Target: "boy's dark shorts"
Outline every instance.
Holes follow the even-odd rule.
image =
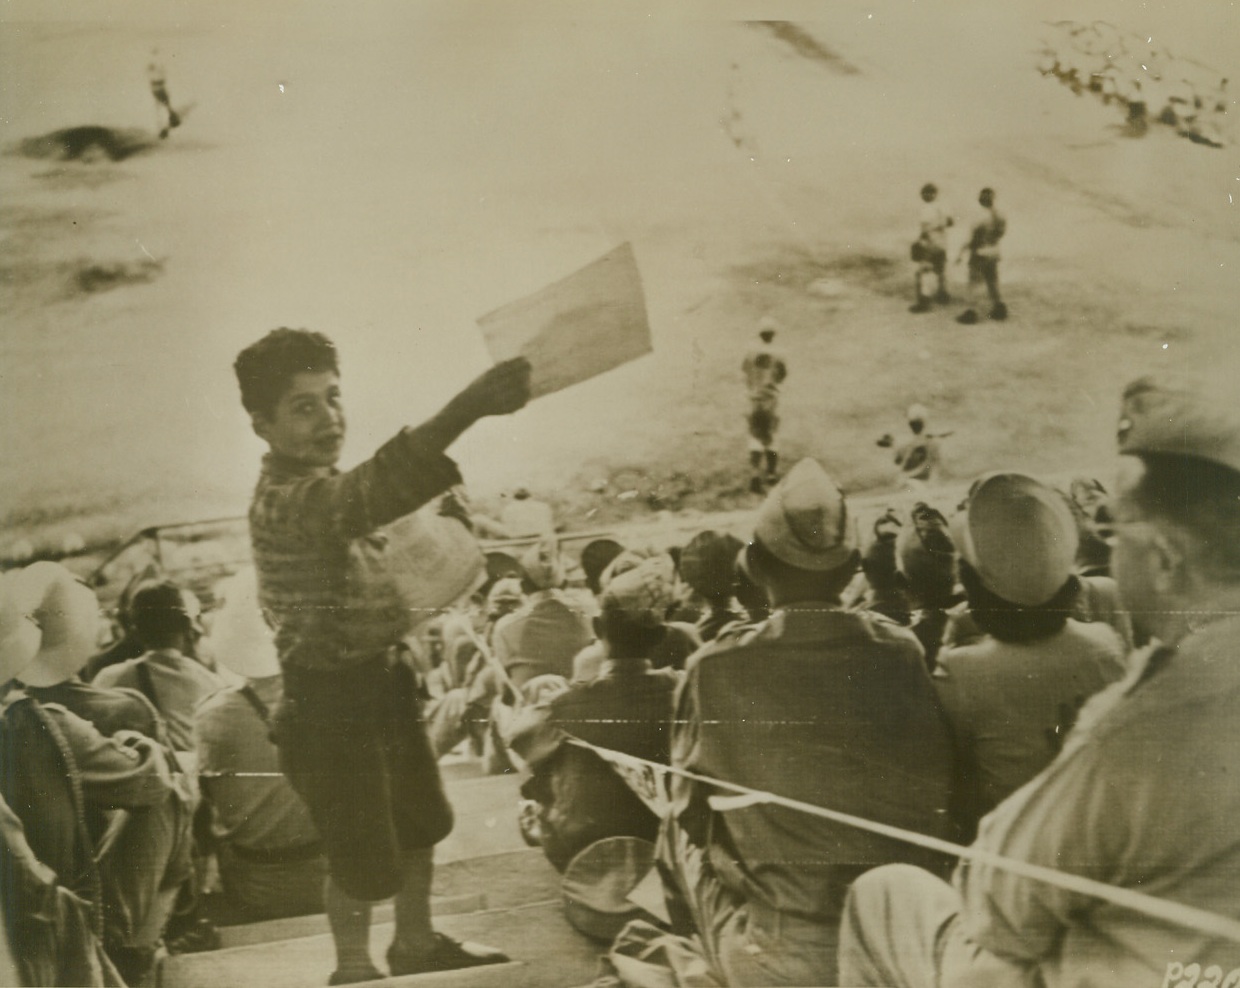
[[[272,734],[280,750],[281,768],[308,808],[323,841],[333,882],[348,896],[373,902],[393,896],[403,884],[403,852],[433,846],[452,830],[453,814],[442,787],[438,766],[421,720],[413,672],[406,664],[378,658],[340,671],[285,670],[285,693]]]

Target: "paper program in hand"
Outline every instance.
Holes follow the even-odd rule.
[[[526,297],[501,307],[477,319],[490,355],[496,362],[524,355],[532,364],[531,397],[546,395],[595,376],[652,351],[643,289],[631,246],[627,242],[574,273]]]

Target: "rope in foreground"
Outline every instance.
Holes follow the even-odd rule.
[[[979,848],[965,846],[909,830],[709,777],[671,766],[652,762],[569,737],[569,743],[590,750],[616,768],[651,770],[660,778],[673,775],[734,792],[736,796],[712,796],[709,801],[713,809],[723,812],[761,804],[775,805],[874,833],[927,849],[997,868],[1068,891],[1092,897],[1185,928],[1224,937],[1240,944],[1240,921],[1194,907],[1009,857]],[[617,771],[618,775],[649,805],[649,800],[624,771]]]

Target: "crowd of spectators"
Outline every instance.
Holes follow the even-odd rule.
[[[1240,786],[1236,786],[1237,606],[1240,602],[1240,421],[1201,392],[1144,380],[1124,393],[1117,497],[1092,477],[1061,488],[1017,471],[985,474],[954,504],[925,487],[860,529],[857,510],[818,461],[803,459],[772,487],[742,532],[702,530],[677,545],[629,545],[602,538],[572,552],[545,530],[519,554],[492,553],[471,591],[384,654],[409,673],[431,751],[522,776],[511,823],[579,890],[583,873],[624,899],[634,859],[654,861],[663,908],[628,906],[619,942],[675,942],[706,985],[1136,985],[1191,957],[1224,971],[1240,967],[1240,944],[955,857],[946,847],[969,845],[1147,892],[1235,920],[1240,917]],[[210,949],[216,925],[319,912],[333,864],[316,815],[287,777],[272,731],[286,698],[280,650],[256,572],[243,569],[216,589],[217,610],[203,615],[192,594],[155,574],[125,593],[124,638],[96,655],[99,614],[92,592],[56,563],[38,563],[0,577],[0,679],[4,684],[0,777],[7,933],[24,984],[152,984],[162,951]],[[803,811],[818,807],[930,839],[923,845]],[[616,755],[667,772],[643,787],[613,764]],[[333,984],[379,975],[364,953],[353,978],[344,951]],[[614,963],[599,984],[631,984]],[[617,838],[626,852],[607,873]]]
[[[1196,61],[1173,54],[1167,47],[1100,21],[1087,24],[1063,20],[1050,26],[1038,62],[1039,71],[1069,87],[1076,95],[1093,94],[1105,104],[1118,106],[1124,111],[1126,124],[1134,133],[1144,133],[1152,122],[1172,127],[1180,135],[1201,144],[1222,148],[1229,143],[1227,117],[1230,101],[1227,78]]]

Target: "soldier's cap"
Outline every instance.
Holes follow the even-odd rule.
[[[51,686],[68,680],[85,666],[97,644],[100,616],[95,594],[59,563],[40,561],[17,571],[6,572],[0,582],[0,683],[17,678],[27,685],[37,687]]]
[[[966,507],[950,521],[951,535],[961,557],[976,571],[984,586],[1001,599],[1020,606],[1036,606],[1046,603],[1057,593],[1072,574],[1079,538],[1077,526],[1065,499],[1052,488],[1031,477],[1014,473],[991,473],[975,482]]]
[[[600,605],[603,611],[619,611],[635,624],[655,628],[663,624],[667,613],[674,601],[671,559],[665,554],[645,559],[635,567],[616,576],[606,585],[600,597]]]
[[[224,601],[214,615],[208,640],[212,657],[220,664],[245,679],[259,679],[278,675],[281,669],[273,631],[264,616],[258,597],[257,576],[253,567],[245,567],[221,582],[217,594]]]
[[[577,930],[598,941],[610,943],[629,921],[644,915],[643,910],[628,897],[650,871],[655,861],[655,847],[651,842],[633,837],[609,837],[593,843],[577,854],[567,866],[562,881],[562,892],[567,919]]]
[[[1233,385],[1201,376],[1161,374],[1145,376],[1129,384],[1123,393],[1118,430],[1119,453],[1128,455],[1163,454],[1193,457],[1211,461],[1240,473],[1240,407]]]
[[[605,591],[608,586],[616,577],[637,567],[650,558],[661,556],[665,558],[665,564],[670,571],[674,571],[674,562],[669,554],[658,551],[648,546],[624,549],[609,562],[600,575],[598,581],[601,591]]]
[[[805,458],[792,467],[771,492],[758,510],[754,528],[754,539],[776,558],[788,565],[803,570],[826,572],[844,565],[859,547],[859,535],[843,494],[821,466],[813,459]]]

